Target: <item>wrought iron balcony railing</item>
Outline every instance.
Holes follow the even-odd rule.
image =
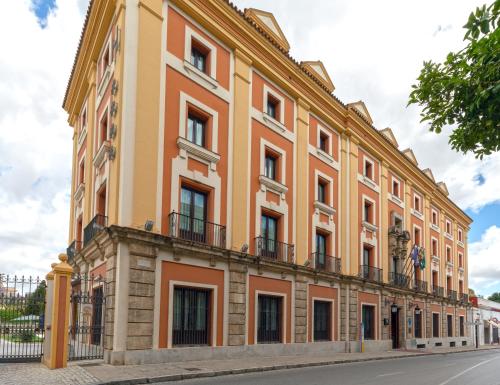
[[[427,292],[427,282],[422,280],[418,280],[418,279],[414,281],[414,289],[419,292]]]
[[[82,246],[82,242],[80,241],[75,240],[70,244],[66,250],[66,253],[68,257],[68,263],[72,264],[71,263],[74,259],[75,255],[81,250]]]
[[[367,265],[360,265],[359,272],[359,276],[364,279],[373,281],[377,282],[381,282],[382,273],[382,269]]]
[[[255,238],[255,247],[256,255],[265,258],[283,262],[291,263],[295,263],[294,249],[294,245],[281,242],[275,240],[269,239],[260,236]]]
[[[436,296],[443,297],[444,297],[444,288],[439,286],[433,285],[432,286],[432,294]]]
[[[341,273],[341,258],[331,256],[324,253],[319,252],[315,252],[310,255],[309,262],[309,266],[316,270],[329,272],[336,273]]]
[[[169,235],[175,238],[179,238],[220,248],[226,248],[226,227],[221,225],[204,220],[195,218],[190,216],[174,212],[169,214]]]
[[[447,288],[447,297],[448,299],[453,301],[457,301],[457,292],[453,290],[448,290]]]
[[[107,226],[107,216],[102,215],[98,213],[84,229],[84,234],[83,245],[84,247],[102,230]]]
[[[463,293],[459,293],[459,301],[464,304],[467,304],[469,302],[469,298],[468,294]]]
[[[410,281],[410,277],[400,273],[391,272],[389,276],[390,283],[395,286],[400,287],[407,288],[409,285]]]

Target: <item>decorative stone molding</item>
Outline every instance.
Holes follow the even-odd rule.
[[[267,189],[271,190],[279,194],[280,194],[282,199],[286,199],[285,198],[284,194],[288,191],[288,187],[278,182],[263,175],[259,175],[259,181],[261,185],[261,190],[264,191]]]
[[[211,170],[215,170],[216,166],[220,159],[220,155],[205,148],[197,145],[182,137],[177,137],[177,145],[180,150],[180,154],[181,158],[186,158],[188,153],[196,157],[206,161],[210,163]]]

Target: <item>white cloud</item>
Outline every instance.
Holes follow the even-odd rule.
[[[82,26],[85,9],[83,2],[63,1],[59,2],[55,11],[48,14],[46,29],[40,27],[28,1],[11,1],[3,3],[0,15],[0,50],[2,54],[0,58],[0,272],[23,274],[28,273],[46,274],[50,268],[50,262],[57,261],[57,254],[63,250],[67,242],[69,209],[69,186],[71,166],[71,143],[72,131],[67,122],[67,116],[61,107],[62,102]]]
[[[495,225],[488,228],[483,234],[480,241],[469,244],[469,266],[470,276],[469,287],[474,288],[476,293],[484,295],[486,297],[495,291],[500,291],[500,258],[497,256],[500,249],[500,227]]]

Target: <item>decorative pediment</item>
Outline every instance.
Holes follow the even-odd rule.
[[[449,192],[445,183],[446,182],[440,182],[436,184],[438,185],[438,186],[447,197],[449,194]]]
[[[380,133],[381,133],[391,142],[397,147],[399,147],[398,143],[393,132],[391,128],[388,127],[380,131]]]
[[[305,61],[301,62],[301,66],[302,66],[318,78],[328,90],[331,94],[335,89],[335,88],[331,79],[323,63],[319,61]]]
[[[418,163],[414,153],[414,152],[409,148],[406,149],[401,152],[413,163],[418,166]]]
[[[356,102],[350,103],[346,106],[354,108],[371,124],[373,124],[373,121],[366,106],[364,102],[360,100]]]
[[[435,179],[432,172],[430,168],[426,168],[426,169],[422,171],[434,182],[435,182]]]
[[[264,11],[254,8],[246,8],[244,12],[245,16],[249,18],[268,34],[288,53],[290,46],[277,21],[272,13]]]

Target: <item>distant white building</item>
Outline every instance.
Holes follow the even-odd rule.
[[[471,301],[473,305],[472,312],[472,320],[474,321],[473,330],[474,341],[476,341],[476,332],[477,334],[479,345],[499,344],[500,314],[500,303],[472,296]]]

